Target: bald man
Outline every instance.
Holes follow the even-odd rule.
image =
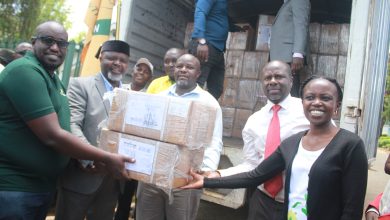
[[[69,162],[69,157],[96,161],[105,165],[109,172],[117,176],[124,176],[124,163],[134,161],[129,158],[106,152],[89,145],[70,133],[70,113],[66,91],[55,71],[64,62],[68,44],[68,34],[62,25],[52,20],[41,24],[35,29],[35,35],[32,39],[33,51],[28,51],[27,55],[12,62],[5,68],[0,76],[0,101],[2,108],[0,116],[0,219],[34,219],[41,220],[45,218],[54,195],[58,176]]]
[[[177,59],[174,74],[176,83],[160,94],[170,96],[205,102],[216,107],[217,111],[216,120],[209,123],[214,123],[214,131],[211,144],[205,148],[204,158],[201,169],[205,171],[209,171],[216,170],[218,165],[222,148],[222,111],[216,99],[210,94],[202,89],[197,83],[197,79],[201,73],[199,60],[191,54],[185,54]],[[173,189],[173,202],[169,203],[168,195],[160,189],[152,185],[140,182],[138,188],[136,214],[137,219],[160,220],[195,220],[196,217],[202,191],[198,189],[190,190]]]
[[[267,98],[267,104],[249,117],[242,132],[244,144],[243,150],[244,160],[240,165],[210,173],[209,177],[227,176],[242,172],[250,171],[259,165],[264,159],[265,146],[268,128],[273,115],[272,106],[277,105],[282,106],[278,113],[280,124],[280,137],[281,141],[292,135],[301,131],[309,129],[309,123],[304,115],[301,99],[290,96],[290,92],[292,85],[292,78],[290,66],[286,63],[279,61],[271,61],[263,67],[261,78],[263,91]],[[282,219],[284,207],[283,204],[284,194],[283,190],[279,191],[275,197],[271,196],[264,188],[263,184],[258,186],[250,201],[248,215],[248,220],[277,220]]]
[[[174,72],[177,59],[185,53],[183,49],[175,48],[170,48],[166,53],[164,57],[164,67],[165,73],[166,75],[156,79],[152,81],[147,90],[147,93],[153,94],[157,94],[163,91],[168,89],[169,87],[175,83]]]

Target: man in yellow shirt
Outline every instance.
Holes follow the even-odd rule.
[[[147,90],[147,93],[153,94],[157,94],[163,91],[168,89],[169,87],[175,83],[174,77],[174,73],[176,61],[179,57],[185,53],[185,51],[181,49],[175,48],[170,48],[166,53],[164,57],[164,68],[166,75],[156,79],[152,81]]]

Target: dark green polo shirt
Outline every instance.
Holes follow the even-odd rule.
[[[69,158],[62,155],[50,147],[44,145],[33,133],[27,125],[26,122],[49,114],[54,112],[57,113],[59,124],[65,130],[70,131],[70,112],[64,86],[56,75],[52,77],[45,71],[33,54],[29,52],[26,56],[11,63],[6,67],[0,75],[0,191],[46,192],[54,190],[57,178],[62,169],[66,166]]]

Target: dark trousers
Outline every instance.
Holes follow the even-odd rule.
[[[42,193],[23,192],[13,191],[0,191],[0,219],[15,220],[23,219],[36,220],[43,220],[45,219],[50,206],[54,194],[50,192]]]
[[[248,216],[248,220],[283,220],[284,204],[276,201],[265,194],[258,189],[256,189],[251,198],[251,200],[249,204]]]
[[[207,62],[201,62],[201,74],[196,82],[203,88],[204,85],[207,81],[207,91],[217,99],[222,95],[223,89],[225,70],[225,66],[224,55],[223,51],[220,51],[213,46],[209,44],[208,46],[209,50],[209,54]],[[198,44],[195,40],[192,40],[189,45],[189,52],[194,55],[196,55],[197,48]]]
[[[293,82],[290,94],[291,94],[291,96],[295,97],[300,98],[300,94],[299,94],[301,82],[300,81],[300,73],[298,73],[293,75]]]
[[[123,193],[120,194],[118,200],[118,204],[117,209],[115,215],[115,220],[128,220],[129,218],[130,208],[132,200],[136,192],[138,181],[135,180],[125,181],[124,189]]]

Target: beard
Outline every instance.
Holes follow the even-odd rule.
[[[109,80],[116,82],[118,82],[122,80],[123,74],[113,74],[112,72],[108,72],[108,75],[107,76]]]
[[[189,86],[189,82],[187,81],[181,80],[177,80],[179,81],[176,81],[177,86],[183,88],[188,88]]]

